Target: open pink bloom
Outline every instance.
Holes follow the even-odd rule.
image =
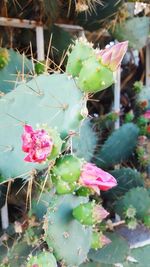
[[[98,59],[100,59],[101,63],[106,66],[112,71],[116,71],[120,65],[123,58],[127,50],[128,45],[128,41],[124,41],[126,42],[117,43],[116,45],[110,47],[103,50],[100,50],[97,54]]]
[[[143,117],[149,120],[150,120],[150,110],[148,110],[144,113]]]
[[[27,155],[24,159],[25,161],[30,162],[35,162],[40,163],[46,160],[47,158],[50,154],[52,150],[53,146],[53,142],[49,135],[48,134],[44,129],[40,129],[34,130],[33,129],[30,125],[25,125],[24,128],[24,132],[22,135],[22,142],[23,140],[22,146],[22,150],[27,153]]]
[[[104,171],[93,164],[91,163],[85,163],[82,168],[81,174],[80,176],[79,183],[84,186],[92,189],[99,194],[100,192],[100,190],[105,191],[106,191],[117,185],[117,182],[115,178],[110,174]]]

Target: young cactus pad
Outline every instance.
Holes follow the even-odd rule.
[[[27,264],[27,267],[57,267],[57,263],[55,258],[54,255],[49,252],[42,252],[36,255],[31,257]]]
[[[81,40],[79,39],[73,47],[71,52],[68,57],[68,60],[66,68],[66,72],[74,77],[79,75],[80,72],[84,61],[90,57],[94,54],[94,51],[91,45],[86,40],[82,39]]]
[[[88,199],[84,197],[78,197],[70,195],[63,196],[59,196],[55,202],[48,210],[45,219],[45,223],[44,227],[45,233],[45,239],[48,245],[49,249],[52,249],[55,256],[57,260],[61,260],[65,265],[70,267],[75,266],[79,266],[87,258],[87,254],[90,248],[91,242],[92,231],[90,227],[86,227],[86,228],[73,218],[72,213],[73,208],[79,205],[88,201]]]
[[[70,131],[77,131],[80,124],[82,107],[85,105],[85,100],[83,99],[83,95],[77,87],[73,79],[69,79],[65,74],[54,74],[52,75],[41,75],[24,84],[17,87],[17,88],[0,99],[0,129],[1,127],[0,136],[0,172],[5,179],[19,177],[25,173],[30,172],[34,169],[43,169],[46,164],[35,164],[24,162],[24,154],[21,147],[21,136],[23,132],[23,126],[25,123],[30,125],[35,129],[38,123],[40,125],[46,124],[50,128],[56,128],[63,138],[68,135]]]

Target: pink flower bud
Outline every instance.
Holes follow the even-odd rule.
[[[104,219],[109,215],[109,211],[108,213],[101,205],[95,205],[93,208],[93,215],[94,221],[99,222],[100,222]]]
[[[150,110],[148,110],[144,113],[143,117],[149,120],[150,120]]]
[[[89,188],[92,189],[99,194],[100,192],[100,190],[105,191],[106,191],[117,185],[117,182],[115,178],[110,174],[95,166],[94,164],[90,163],[85,163],[82,168],[80,177],[79,182],[81,185]]]
[[[116,71],[120,65],[123,58],[127,50],[128,45],[128,41],[124,41],[126,42],[117,43],[116,45],[110,47],[103,50],[100,50],[97,54],[98,59],[101,61],[101,64],[106,66],[113,71]]]
[[[24,128],[24,132],[22,135],[22,141],[23,141],[22,145],[22,149],[27,155],[24,159],[25,161],[30,162],[40,163],[46,160],[47,158],[50,154],[52,150],[53,146],[53,142],[51,138],[48,134],[44,129],[40,129],[34,130],[33,129],[30,125],[25,125]]]

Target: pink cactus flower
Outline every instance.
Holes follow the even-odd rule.
[[[95,205],[93,208],[93,218],[94,218],[96,222],[100,222],[104,219],[109,215],[109,211],[108,213],[101,205]]]
[[[53,146],[53,142],[51,138],[48,134],[44,129],[40,129],[34,130],[33,129],[30,125],[24,125],[24,132],[22,135],[22,142],[23,140],[22,146],[22,150],[27,153],[27,155],[24,159],[25,161],[30,162],[40,163],[46,160],[47,158],[50,154],[52,150]]]
[[[81,174],[80,176],[79,183],[84,186],[92,189],[99,194],[100,194],[100,190],[105,191],[106,191],[117,185],[117,182],[115,178],[110,174],[104,171],[93,164],[91,163],[85,163],[82,168]]]
[[[120,65],[123,58],[127,50],[128,45],[128,41],[124,41],[126,42],[117,43],[116,45],[110,47],[103,50],[100,50],[97,54],[97,58],[101,60],[99,61],[104,65],[106,66],[113,71],[113,72],[117,70]]]
[[[143,117],[149,120],[150,120],[150,110],[147,110],[143,115]]]

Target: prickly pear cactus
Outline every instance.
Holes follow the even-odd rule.
[[[9,50],[5,49],[5,65],[3,62],[3,68],[0,68],[0,91],[4,93],[7,93],[14,89],[18,85],[21,83],[24,83],[24,79],[26,79],[26,74],[27,74],[31,73],[33,68],[32,66],[32,62],[24,55],[22,55],[12,49]],[[2,60],[0,56],[0,63],[1,61]]]
[[[73,145],[73,151],[75,155],[81,158],[83,158],[87,161],[91,161],[92,157],[93,158],[97,143],[98,143],[98,137],[93,128],[92,123],[89,119],[85,119],[82,123],[78,134],[72,139]]]
[[[127,241],[115,233],[109,233],[108,236],[112,242],[109,245],[97,250],[94,250],[92,249],[89,254],[89,259],[90,259],[98,263],[103,264],[103,263],[107,265],[105,266],[109,266],[109,264],[113,264],[113,266],[116,264],[121,262],[125,260],[127,256],[129,251],[129,247]]]
[[[113,35],[116,39],[120,41],[129,40],[129,46],[135,49],[139,49],[138,50],[145,46],[149,33],[149,25],[150,21],[149,17],[144,16],[142,17],[136,16],[138,17],[133,17],[126,20],[121,23],[116,24],[115,29],[113,33]]]
[[[127,209],[131,206],[136,209],[136,215],[137,219],[141,219],[142,220],[146,214],[148,214],[150,210],[150,198],[148,192],[145,188],[139,187],[135,188],[133,188],[126,193],[123,198],[122,198],[116,202],[116,212],[123,217],[125,216],[125,213]]]
[[[24,241],[21,240],[20,242],[17,242],[17,240],[9,250],[8,253],[7,257],[8,255],[8,266],[11,267],[15,267],[13,266],[19,267],[25,264],[28,256],[31,252],[33,248],[32,246],[28,246],[28,244]]]
[[[86,259],[88,251],[89,251],[91,243],[91,238],[92,232],[90,227],[86,228],[73,218],[72,214],[72,210],[81,203],[84,203],[88,201],[88,199],[84,197],[79,197],[68,195],[62,197],[58,197],[54,204],[48,209],[45,219],[45,224],[44,228],[45,234],[45,239],[48,245],[49,249],[52,249],[56,259],[62,261],[66,265],[71,267],[74,266],[78,266]]]
[[[43,252],[42,252],[34,256],[31,256],[30,259],[27,264],[27,267],[36,267],[34,266],[41,267],[57,267],[57,263],[55,258],[53,254],[49,252],[45,252],[47,251]]]
[[[105,192],[104,191],[103,196],[110,201],[112,201],[116,200],[120,197],[122,196],[132,188],[139,187],[144,187],[144,181],[141,174],[136,169],[126,168],[122,168],[120,169],[111,171],[111,174],[116,178],[118,185],[117,183],[117,187],[113,188],[107,192]]]
[[[80,38],[78,41],[77,39],[74,46],[72,46],[72,50],[68,57],[68,60],[66,68],[66,72],[74,77],[78,76],[80,72],[83,65],[83,62],[87,59],[94,55],[94,51],[91,44],[87,42],[87,40],[83,38]]]
[[[131,123],[127,123],[121,127],[117,130],[113,132],[103,145],[101,150],[97,153],[95,157],[96,161],[96,164],[100,166],[100,167],[107,168],[114,165],[119,163],[122,161],[127,159],[132,153],[137,144],[138,138],[139,129],[138,128],[135,124]]]
[[[69,79],[65,74],[54,74],[52,75],[41,75],[33,79],[29,82],[21,85],[11,92],[0,99],[0,125],[1,129],[0,134],[1,145],[0,150],[0,168],[2,176],[6,179],[10,178],[19,177],[26,173],[30,172],[34,169],[42,169],[46,167],[46,164],[35,164],[24,162],[24,154],[21,148],[21,137],[23,130],[23,124],[28,124],[34,127],[38,124],[45,124],[51,128],[56,128],[62,137],[66,137],[70,131],[77,131],[82,118],[81,114],[83,105],[85,106],[85,102],[83,95],[77,87],[73,79]]]

